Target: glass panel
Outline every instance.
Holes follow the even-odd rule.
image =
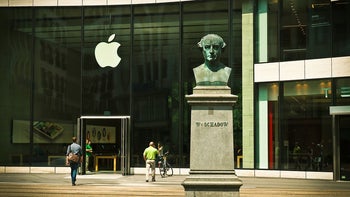
[[[343,180],[350,180],[350,123],[349,125],[350,120],[350,116],[348,115],[343,115],[339,116],[339,135],[340,143],[339,141],[340,161],[340,179]]]
[[[255,56],[256,62],[266,62],[266,57],[268,62],[277,61],[279,60],[277,53],[280,39],[280,56],[281,61],[309,59],[321,58],[333,56],[346,56],[350,54],[349,39],[348,35],[350,30],[350,0],[331,1],[327,0],[282,0],[278,1],[274,0],[260,0],[258,3],[256,27],[256,50],[257,52]],[[280,32],[279,35],[276,31],[278,27],[278,12],[280,12]],[[279,3],[282,6],[278,7]]]
[[[33,49],[32,26],[32,8],[0,8],[0,22],[2,30],[0,32],[0,65],[1,87],[2,93],[0,105],[0,110],[2,114],[0,121],[0,142],[3,148],[0,151],[0,165],[29,165],[31,157],[31,147],[30,143],[31,139],[30,118],[31,112],[32,73],[33,62],[31,58]]]
[[[80,8],[58,7],[53,7],[49,8],[40,8],[36,9],[35,24],[36,24],[34,36],[35,36],[35,70],[34,75],[35,81],[34,98],[34,117],[33,128],[34,134],[33,165],[46,165],[65,166],[65,161],[66,145],[71,143],[71,138],[74,134],[76,129],[76,118],[80,116],[81,81],[80,77],[81,55],[80,41],[81,29],[81,15]]]
[[[286,61],[290,60],[294,60],[305,59],[306,55],[307,30],[307,24],[308,14],[307,16],[308,1],[302,0],[281,0],[282,5],[281,16],[281,28],[280,33],[281,43],[281,59]]]
[[[331,39],[330,4],[329,0],[311,0],[307,1],[303,0],[282,0],[281,23],[281,58],[283,61],[307,59],[322,58],[331,56]]]
[[[131,42],[130,29],[130,6],[120,6],[112,7],[84,7],[84,56],[82,71],[83,82],[82,97],[82,111],[83,115],[130,115],[130,57],[130,46]],[[104,51],[96,57],[95,52]],[[110,62],[102,61],[110,58]]]
[[[332,132],[331,116],[329,116],[329,107],[331,104],[332,93],[331,88],[331,80],[323,80],[287,82],[284,85],[284,94],[282,106],[282,136],[283,144],[281,158],[282,156],[283,169],[299,170],[332,171]]]
[[[333,38],[332,42],[333,50],[333,56],[337,57],[338,56],[346,56],[350,55],[350,22],[350,1],[348,0],[340,0],[336,1],[332,1],[332,28]]]
[[[340,142],[339,140],[340,162],[340,179],[343,180],[350,180],[350,156],[349,158],[350,152],[349,153],[350,148],[349,146],[350,142],[350,129],[349,125],[350,117],[349,115],[340,115],[339,118],[339,136]],[[341,79],[336,79],[336,105],[341,106],[345,106],[350,105],[350,78],[343,78]]]
[[[280,38],[278,32],[279,25],[278,23],[279,19],[278,10],[278,2],[280,1],[273,0],[269,0],[268,3],[269,12],[268,13],[268,62],[280,61],[279,60],[279,52],[278,52],[280,48],[279,46],[279,42]]]
[[[82,111],[83,115],[130,115],[130,69],[131,21],[130,6],[109,6],[105,7],[84,7],[84,29],[83,27],[84,48],[82,72],[83,83],[82,96]],[[85,134],[86,138],[90,141],[94,154],[90,159],[89,163],[86,163],[87,169],[91,171],[94,164],[93,158],[98,159],[98,155],[120,155],[121,151],[121,133],[120,120],[112,119],[114,120],[103,119],[99,120],[89,120],[85,121],[86,127]],[[99,161],[99,170],[104,169],[113,169],[108,165],[113,164],[113,160]],[[120,170],[120,159],[118,159],[117,170]]]
[[[256,49],[257,53],[255,55],[255,62],[261,63],[266,62],[272,62],[279,61],[279,4],[279,0],[258,0],[258,15],[256,19],[255,26],[257,33],[256,40]]]
[[[232,7],[231,13],[232,11],[232,17],[231,22],[233,35],[232,36],[231,42],[229,46],[231,50],[226,50],[229,54],[229,61],[232,66],[231,77],[231,82],[229,85],[231,88],[233,94],[238,95],[238,99],[235,105],[233,110],[234,120],[233,122],[234,126],[233,131],[234,129],[234,144],[235,150],[234,154],[235,158],[235,167],[237,167],[237,157],[238,155],[242,156],[242,96],[242,0],[232,1]]]
[[[257,119],[258,131],[256,143],[256,147],[257,152],[255,153],[256,157],[256,162],[259,169],[280,169],[279,156],[279,148],[281,144],[280,140],[279,123],[279,112],[278,108],[279,100],[278,102],[279,94],[279,85],[275,83],[268,83],[266,84],[259,84],[259,97],[257,105],[258,109],[257,108],[258,114]]]
[[[331,37],[330,4],[329,0],[310,0],[310,4],[308,8],[308,24],[307,47],[307,59],[318,58],[331,57]]]
[[[132,73],[133,109],[132,116],[134,125],[132,138],[134,143],[132,156],[134,165],[144,166],[144,162],[141,154],[148,145],[150,141],[158,142],[159,141],[164,144],[164,148],[170,152],[169,161],[174,166],[180,166],[182,160],[179,154],[181,149],[179,137],[179,105],[180,101],[179,94],[179,47],[180,43],[179,24],[179,4],[163,4],[139,5],[134,7],[134,16],[133,65]]]

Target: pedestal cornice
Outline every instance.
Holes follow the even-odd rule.
[[[185,96],[187,100],[190,105],[232,105],[232,106],[236,103],[238,96],[236,95],[231,94],[231,89],[227,86],[196,86],[193,90],[193,94],[191,95],[187,95]]]

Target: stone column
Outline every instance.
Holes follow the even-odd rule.
[[[239,196],[239,190],[242,184],[241,180],[236,175],[234,169],[233,124],[233,106],[236,102],[237,96],[231,94],[229,86],[196,86],[193,90],[193,94],[185,96],[191,106],[191,135],[190,158],[190,175],[186,178],[182,184],[185,190],[186,197],[217,196]]]

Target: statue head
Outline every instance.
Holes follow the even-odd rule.
[[[205,61],[205,64],[209,67],[213,66],[217,66],[220,62],[220,58],[222,50],[226,45],[223,39],[219,35],[213,34],[209,34],[205,36],[197,43],[198,47],[202,49],[202,53]]]
[[[193,69],[195,77],[196,84],[202,86],[216,86],[227,85],[228,80],[230,75],[231,69],[220,62],[221,52],[222,54],[223,49],[226,45],[222,38],[218,35],[214,34],[208,34],[201,39],[198,45],[202,52],[205,62],[199,66],[198,66]]]

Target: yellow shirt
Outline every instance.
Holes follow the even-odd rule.
[[[157,149],[152,146],[149,146],[149,147],[145,149],[143,154],[147,161],[148,160],[155,160],[156,158],[158,153]]]

